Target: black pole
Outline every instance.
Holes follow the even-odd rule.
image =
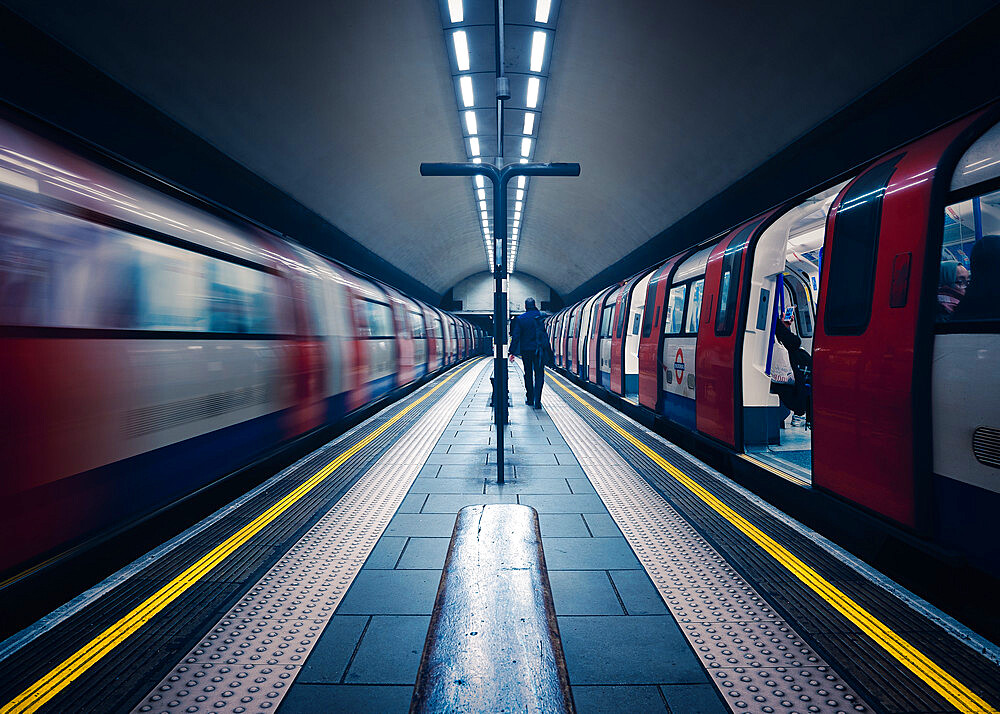
[[[504,440],[507,417],[507,371],[504,350],[507,335],[506,314],[507,296],[505,288],[506,276],[506,204],[507,186],[511,178],[519,175],[538,176],[579,176],[581,165],[574,163],[543,163],[509,164],[498,170],[495,166],[483,163],[420,163],[420,173],[424,176],[465,176],[484,175],[492,181],[494,192],[495,246],[493,267],[495,276],[494,323],[495,346],[494,353],[494,420],[497,432],[497,484],[504,484]],[[502,233],[497,229],[503,225]]]

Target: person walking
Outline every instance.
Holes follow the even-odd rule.
[[[544,380],[544,365],[546,348],[549,340],[542,315],[537,309],[534,299],[529,297],[525,301],[525,312],[514,319],[511,332],[510,361],[514,362],[515,356],[520,356],[523,362],[526,397],[525,403],[531,405],[536,409],[541,409],[541,397]]]

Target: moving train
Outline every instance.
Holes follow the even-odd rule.
[[[250,463],[288,441],[335,422],[409,384],[465,360],[483,349],[484,333],[469,322],[414,299],[290,241],[208,205],[61,137],[54,141],[10,118],[0,118],[0,392],[2,405],[0,498],[5,506],[0,572],[10,573],[167,505]]]
[[[558,368],[635,404],[637,409],[733,462],[831,494],[995,576],[1000,576],[1000,541],[994,529],[1000,505],[1000,107],[995,104],[948,124],[802,196],[796,197],[577,303],[547,318]],[[791,387],[807,406],[795,415],[778,395]],[[802,358],[798,374],[789,371],[789,348]],[[790,333],[800,345],[788,345],[776,336]]]

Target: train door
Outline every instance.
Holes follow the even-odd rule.
[[[424,314],[419,305],[411,300],[407,300],[407,318],[409,322],[410,332],[413,343],[414,379],[419,379],[429,372],[429,349],[428,340],[424,318]]]
[[[588,336],[587,357],[588,362],[587,369],[587,380],[597,385],[600,363],[600,337],[605,303],[605,299],[613,293],[614,288],[609,288],[599,293],[592,307],[591,326]]]
[[[671,258],[654,270],[647,286],[638,354],[638,373],[639,403],[654,411],[659,411],[661,371],[662,328],[663,307],[667,296],[667,289],[673,270],[684,254],[679,254]]]
[[[629,303],[631,293],[640,276],[634,276],[625,283],[618,297],[614,322],[610,362],[610,388],[612,392],[620,395],[624,394],[623,384],[624,360],[624,344],[627,331],[627,320],[630,307]]]
[[[598,337],[598,379],[597,384],[607,389],[610,388],[611,360],[611,351],[615,317],[623,287],[619,286],[607,294],[602,306]]]
[[[563,337],[561,346],[563,351],[563,367],[567,370],[571,370],[573,362],[572,356],[571,345],[574,323],[574,305],[566,309],[565,314],[563,331]]]
[[[831,209],[825,238],[813,363],[813,481],[816,486],[838,494],[902,524],[922,529],[929,499],[917,500],[930,480],[930,394],[932,319],[921,325],[919,318],[923,282],[934,288],[940,218],[934,215],[935,239],[928,237],[932,202],[946,193],[951,170],[940,176],[938,169],[952,143],[974,120],[967,117],[874,163],[845,188]],[[935,255],[928,257],[928,244],[933,242]]]
[[[660,383],[661,387],[660,414],[678,425],[693,430],[696,426],[696,348],[704,286],[704,270],[712,248],[706,247],[696,252],[678,265],[671,279],[663,311],[663,339]]]
[[[811,377],[812,348],[822,251],[828,215],[837,196],[847,183],[843,182],[826,189],[789,209],[773,214],[770,222],[764,222],[759,236],[752,240],[749,299],[743,336],[741,382],[744,449],[747,454],[803,481],[808,481],[812,478]]]
[[[578,366],[577,371],[577,375],[583,379],[587,379],[589,373],[588,364],[588,357],[589,339],[594,309],[594,305],[597,300],[597,296],[592,296],[585,301],[582,311],[580,328],[578,333],[577,346],[577,362]]]
[[[395,340],[396,347],[395,386],[400,386],[411,383],[415,378],[414,345],[410,325],[408,306],[405,298],[398,292],[386,289],[393,315]]]
[[[623,350],[624,362],[624,395],[626,399],[634,403],[638,403],[638,353],[642,323],[644,315],[645,299],[649,282],[656,271],[651,269],[636,282],[631,292],[629,313],[627,324],[625,342]]]

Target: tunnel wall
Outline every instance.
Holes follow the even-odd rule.
[[[453,300],[462,302],[461,311],[466,312],[493,313],[494,280],[492,274],[484,271],[468,277],[458,283],[451,291]],[[558,294],[543,282],[535,277],[521,273],[514,273],[509,280],[508,299],[511,312],[521,312],[524,307],[524,302],[527,297],[533,297],[540,308],[557,307],[562,304]]]

